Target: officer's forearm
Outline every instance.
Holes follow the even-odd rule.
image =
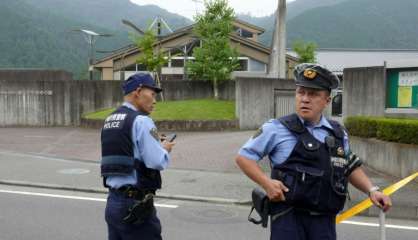
[[[262,170],[259,166],[256,161],[251,160],[239,155],[238,157],[237,155],[236,162],[237,164],[240,168],[248,177],[261,186],[265,189],[270,180],[270,179]]]
[[[373,186],[373,185],[370,180],[361,167],[357,167],[349,176],[349,180],[352,185],[363,192],[367,194],[369,191]]]

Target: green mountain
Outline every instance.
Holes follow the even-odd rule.
[[[400,49],[404,48],[415,49],[418,47],[418,28],[415,26],[418,21],[418,1],[414,0],[401,0],[397,1],[389,0],[350,0],[331,6],[312,9],[304,12],[294,18],[289,20],[287,25],[288,37],[288,41],[291,42],[296,39],[301,39],[316,42],[320,48],[383,48]]]
[[[349,0],[297,0],[292,2],[287,3],[287,15],[286,17],[288,21],[296,17],[302,13],[309,10],[317,8],[326,6],[330,6],[338,4]],[[264,44],[269,46],[272,39],[273,29],[275,18],[274,13],[264,17],[253,17],[247,14],[238,14],[238,17],[243,20],[264,28],[266,30],[264,34],[259,37],[260,41]]]
[[[96,50],[115,50],[131,42],[128,32],[133,31],[120,22],[126,18],[144,30],[156,16],[162,16],[170,25],[173,30],[193,23],[186,18],[172,13],[153,5],[139,6],[127,0],[0,0],[0,57],[0,68],[46,68],[63,69],[73,72],[75,78],[87,78],[88,45],[81,34],[70,30],[77,29],[87,29],[102,33],[111,33],[113,37],[97,39]],[[418,29],[415,25],[418,21],[418,0],[297,0],[288,4],[288,14],[287,29],[288,47],[295,40],[314,41],[322,48],[390,48],[394,49],[418,47]],[[246,15],[237,16],[244,20],[266,29],[260,40],[269,47],[274,23],[274,16],[256,18]],[[96,53],[96,58],[103,56]]]
[[[331,6],[344,2],[349,0],[296,0],[298,1],[294,1],[287,4],[287,19],[291,19],[295,17],[308,10],[309,10],[320,7]]]
[[[40,0],[36,1],[32,0],[22,0],[26,3],[37,9],[46,10],[69,19],[73,19],[105,28],[112,31],[121,32],[126,32],[126,27],[121,22],[122,19],[127,19],[143,29],[148,27],[152,22],[156,16],[162,16],[170,25],[170,27],[174,29],[185,26],[191,23],[191,21],[179,15],[171,13],[154,5],[150,5],[140,6],[133,3],[129,0]]]
[[[70,40],[72,38],[64,29],[70,29],[74,26],[68,21],[45,12],[35,11],[29,6],[25,4],[20,0],[0,1],[0,16],[2,16],[2,21],[0,21],[0,49],[1,53],[0,64],[1,68],[22,68],[26,67],[31,68],[59,68],[64,67],[74,72],[81,69],[74,62],[87,56],[83,51],[74,51],[77,49],[85,49],[81,41],[74,41],[73,45]]]
[[[132,3],[128,0],[68,0],[0,0],[0,14],[2,21],[0,21],[0,49],[1,53],[0,68],[44,68],[63,69],[73,72],[75,78],[86,78],[89,47],[81,34],[71,30],[76,29],[88,29],[96,32],[113,34],[113,37],[97,39],[96,50],[113,50],[121,47],[131,42],[128,32],[130,29],[121,23],[121,19],[127,19],[144,29],[151,23],[156,16],[163,16],[174,29],[191,23],[188,19],[168,12],[155,6],[139,6]],[[100,53],[95,56],[100,57]]]
[[[287,32],[287,41],[289,48],[294,40],[299,39],[316,42],[320,48],[363,48],[380,49],[384,48],[397,49],[407,48],[412,49],[418,48],[418,29],[415,24],[418,22],[418,1],[414,0],[401,0],[397,1],[387,0],[337,0],[334,2],[330,0],[298,0],[288,4]],[[265,28],[266,32],[260,37],[260,41],[269,46],[272,38],[272,28],[274,24],[274,15],[261,18],[256,18],[243,15],[242,18],[249,22],[259,26]],[[303,7],[306,9],[296,14],[293,12]],[[313,1],[318,4],[313,4]]]

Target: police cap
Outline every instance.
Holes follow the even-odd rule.
[[[295,82],[297,86],[301,86],[318,89],[330,91],[338,87],[340,81],[338,77],[333,73],[324,67],[317,64],[307,63],[303,63],[295,66],[294,72]]]
[[[122,87],[124,95],[126,95],[135,90],[139,87],[144,87],[149,88],[153,90],[157,93],[161,92],[162,90],[161,88],[157,86],[154,80],[150,74],[148,73],[137,73],[131,76],[125,81],[124,82]]]

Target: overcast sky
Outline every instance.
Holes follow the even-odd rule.
[[[157,5],[162,8],[167,10],[167,11],[179,14],[193,20],[193,16],[201,12],[204,7],[203,0],[130,0],[139,5],[145,5],[150,4]],[[266,16],[272,14],[277,8],[278,0],[228,0],[229,4],[235,11],[235,13],[248,13],[252,15],[257,17]],[[291,2],[296,0],[287,0],[287,2]]]

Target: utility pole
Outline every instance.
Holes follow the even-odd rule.
[[[269,61],[268,71],[267,75],[270,77],[279,78],[286,78],[286,0],[279,0],[278,7],[276,14],[275,21],[275,25],[271,47],[271,53]]]

